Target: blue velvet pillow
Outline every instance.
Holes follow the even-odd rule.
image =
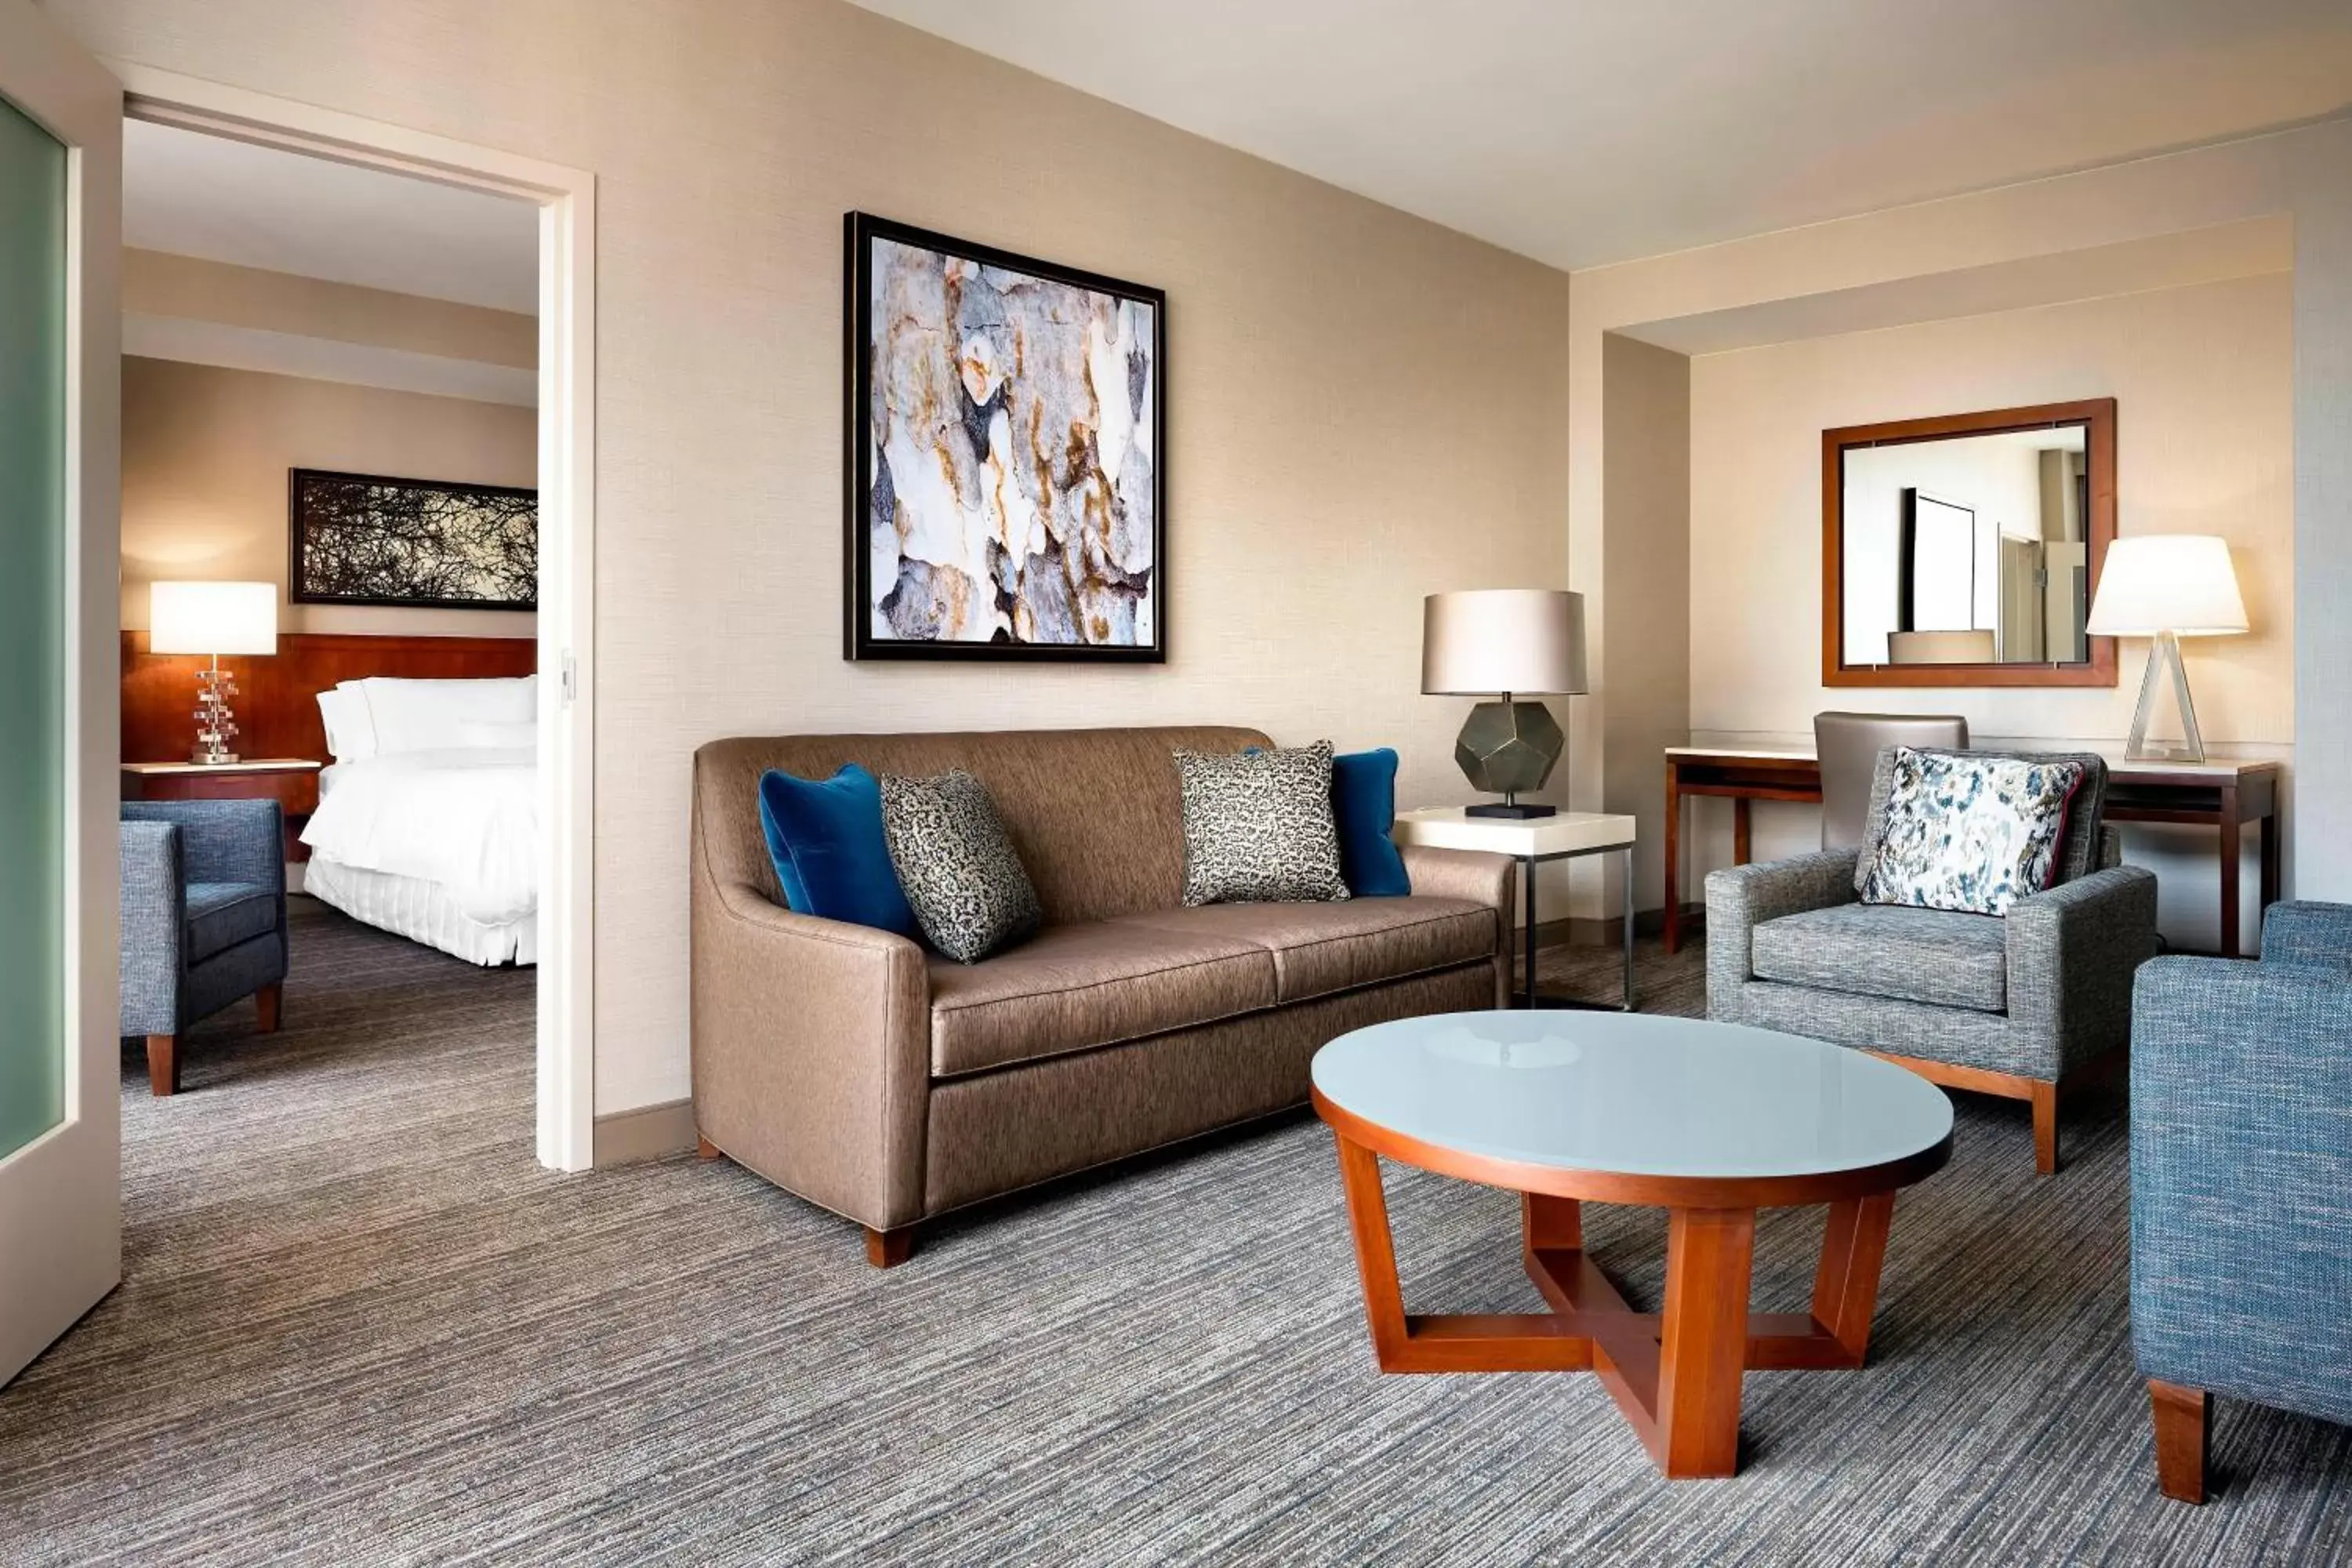
[[[1394,749],[1385,748],[1334,756],[1332,800],[1339,840],[1342,877],[1354,897],[1407,897],[1412,889],[1401,853],[1391,837],[1395,818],[1395,781],[1400,760]]]
[[[919,929],[890,859],[884,831],[879,781],[857,764],[845,764],[831,779],[816,783],[772,769],[760,780],[761,823],[787,905],[796,912],[871,927],[920,940]]]
[[[1391,836],[1394,822],[1394,784],[1400,758],[1394,749],[1382,747],[1363,752],[1337,754],[1333,759],[1332,805],[1339,840],[1342,879],[1352,897],[1403,897],[1412,891],[1401,853]],[[1251,745],[1244,751],[1253,754],[1261,749]]]

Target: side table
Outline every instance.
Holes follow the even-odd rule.
[[[1630,1012],[1634,1009],[1634,850],[1637,819],[1630,816],[1561,811],[1550,817],[1519,819],[1469,816],[1460,806],[1399,813],[1392,835],[1399,843],[1500,853],[1518,860],[1521,868],[1525,954],[1522,1006],[1606,1007],[1611,1005],[1539,996],[1536,985],[1537,918],[1537,866],[1546,862],[1612,852],[1622,853],[1623,881],[1623,1000],[1613,1010]]]
[[[121,763],[121,800],[277,799],[282,806],[286,859],[295,863],[308,859],[309,848],[299,841],[301,826],[317,808],[321,762],[304,759],[256,759],[215,765],[176,761]]]

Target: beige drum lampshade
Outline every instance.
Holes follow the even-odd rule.
[[[1578,593],[1536,589],[1493,589],[1437,594],[1425,597],[1422,690],[1426,694],[1465,695],[1513,694],[1580,694],[1588,691],[1582,598]]]
[[[2142,535],[2113,540],[2105,554],[2086,630],[2094,636],[2154,636],[2167,631],[2183,637],[2241,634],[2249,631],[2249,623],[2225,539],[2205,535]]]
[[[278,593],[276,584],[260,582],[158,581],[151,584],[151,651],[159,654],[213,656],[270,655],[277,651]]]

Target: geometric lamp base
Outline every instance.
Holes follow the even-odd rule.
[[[2125,755],[2131,761],[2203,763],[2205,753],[2176,634],[2166,630],[2154,637]],[[2168,673],[2181,720],[2183,735],[2180,742],[2150,742],[2146,739],[2160,687],[2167,683]]]

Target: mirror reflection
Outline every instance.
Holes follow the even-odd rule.
[[[2071,424],[1843,448],[1843,663],[1851,666],[1931,664],[2068,664],[2087,660],[2089,483],[2086,423]]]

